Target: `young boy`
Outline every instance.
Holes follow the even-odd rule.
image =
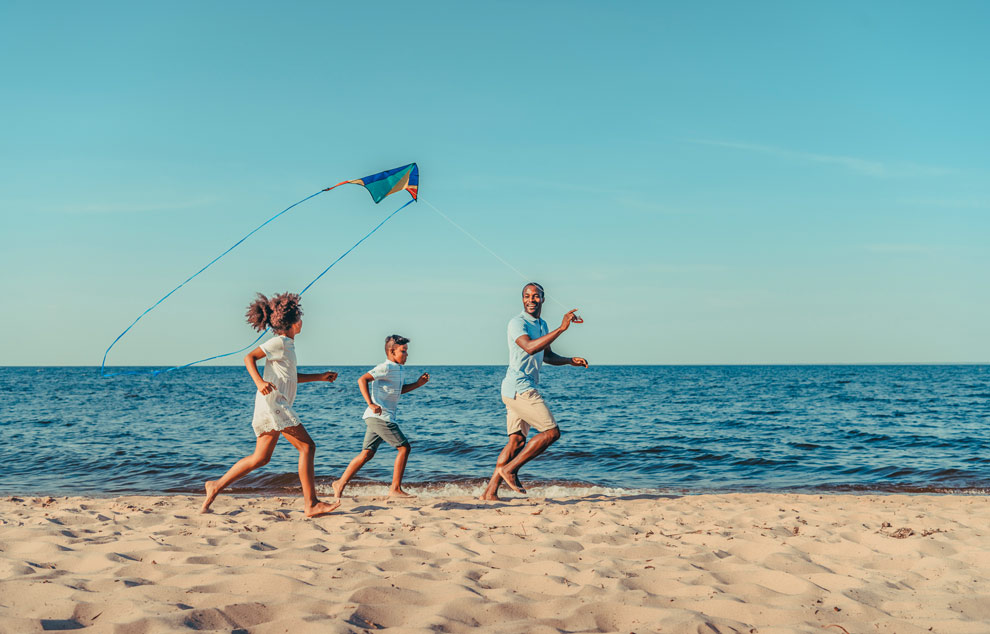
[[[359,378],[358,383],[362,394],[368,406],[363,415],[367,426],[362,452],[351,461],[341,478],[332,484],[335,496],[339,501],[346,485],[362,466],[372,459],[382,441],[386,441],[398,450],[389,496],[405,498],[415,497],[400,489],[402,478],[410,450],[410,444],[397,425],[397,404],[400,395],[420,387],[429,381],[429,373],[423,373],[416,381],[408,383],[404,381],[404,368],[408,355],[408,338],[393,334],[385,339],[385,349],[387,360]]]

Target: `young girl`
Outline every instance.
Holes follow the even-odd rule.
[[[334,371],[315,374],[297,374],[294,340],[302,328],[302,312],[299,295],[290,293],[277,294],[270,299],[259,293],[256,300],[249,305],[246,315],[248,323],[259,332],[271,327],[276,336],[266,341],[245,356],[244,362],[257,388],[252,426],[257,437],[255,452],[235,463],[221,479],[205,482],[206,498],[200,511],[206,514],[218,494],[236,480],[255,469],[268,463],[281,433],[300,453],[298,467],[307,518],[333,512],[341,502],[330,504],[319,501],[315,493],[314,470],[315,444],[291,408],[296,394],[297,383],[317,381],[333,382],[338,376]],[[256,364],[263,357],[267,357],[263,376],[259,375]]]

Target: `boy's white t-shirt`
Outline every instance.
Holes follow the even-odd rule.
[[[297,363],[293,338],[277,335],[259,345],[266,357],[263,380],[273,384],[277,391],[264,395],[257,391],[252,425],[257,433],[283,429],[300,423],[291,408],[297,392]]]
[[[397,423],[397,404],[403,386],[408,383],[414,383],[415,380],[404,382],[404,377],[410,375],[410,371],[404,366],[388,360],[371,369],[368,373],[375,379],[369,384],[369,392],[373,403],[382,407],[382,412],[376,415],[369,406],[364,412],[363,418],[376,418]]]

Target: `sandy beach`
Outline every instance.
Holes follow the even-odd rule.
[[[0,503],[0,632],[7,634],[83,628],[98,632],[145,633],[188,629],[231,632],[363,632],[384,629],[407,632],[810,632],[985,633],[990,630],[990,504],[980,496],[871,496],[771,494],[720,494],[680,496],[635,495],[550,499],[518,498],[487,504],[465,496],[395,501],[370,495],[347,499],[339,513],[313,520],[304,519],[297,498],[219,498],[213,514],[200,515],[196,496],[60,497],[5,497]]]

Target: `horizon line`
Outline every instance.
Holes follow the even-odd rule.
[[[591,363],[589,367],[627,367],[631,366],[652,367],[758,367],[837,366],[965,366],[990,365],[990,361],[891,361],[845,362],[755,362],[665,363]],[[453,367],[505,367],[506,363],[474,363],[462,364],[440,363],[408,363],[409,366]],[[0,365],[0,368],[100,368],[100,365],[69,364],[63,365]],[[368,364],[317,364],[297,365],[301,368],[322,367],[367,367]],[[245,367],[241,364],[213,364],[181,368],[184,369],[223,368]],[[123,365],[105,366],[108,368],[153,368],[172,367],[165,365],[148,364],[146,365]]]

